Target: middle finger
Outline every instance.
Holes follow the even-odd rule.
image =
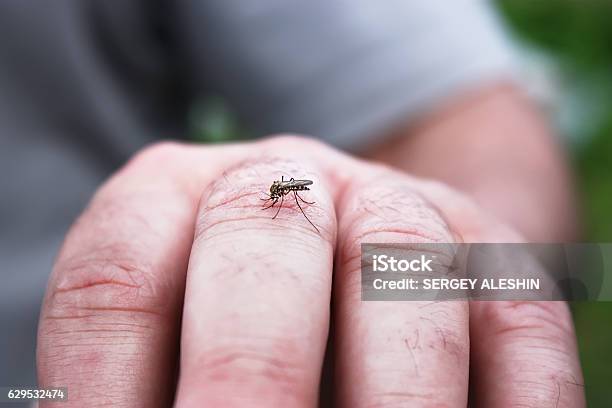
[[[281,159],[273,158],[243,163],[227,171],[225,177],[212,184],[204,194],[200,206],[188,272],[182,332],[181,369],[177,407],[219,406],[243,406],[257,400],[257,406],[314,406],[317,400],[320,373],[328,330],[332,264],[336,223],[332,200],[325,187],[325,182],[314,167]],[[281,204],[279,200],[273,208],[262,211],[261,207],[271,203],[261,201],[273,180],[280,180],[282,175],[287,180],[291,177],[314,180],[311,191],[301,191],[304,201],[315,201],[314,206],[298,201],[292,192],[286,195],[278,216],[272,219]],[[319,231],[305,219],[298,203]]]

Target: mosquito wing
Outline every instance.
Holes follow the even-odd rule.
[[[313,184],[313,181],[304,179],[305,180],[300,180],[290,179],[292,180],[284,181],[282,182],[282,186],[285,188],[290,188],[303,187],[308,186]]]

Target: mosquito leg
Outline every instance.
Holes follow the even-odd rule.
[[[304,216],[310,224],[314,227],[318,234],[319,233],[320,233],[319,229],[312,223],[303,210],[297,198],[298,198],[297,192],[293,190],[296,203]]]
[[[281,196],[281,202],[276,213],[272,219],[275,219],[279,213],[284,201],[284,196],[285,195]]]
[[[315,204],[315,202],[309,202],[304,200],[298,193],[294,191],[294,192],[299,199],[303,202],[310,205]]]
[[[265,210],[272,207],[277,203],[278,199],[274,199],[272,203],[269,205],[262,208],[262,210]]]

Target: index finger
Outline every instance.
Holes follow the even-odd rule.
[[[39,384],[43,387],[67,387],[69,395],[65,407],[103,406],[130,407],[169,406],[173,397],[178,346],[179,324],[188,255],[192,240],[199,185],[214,177],[219,164],[214,154],[206,154],[204,149],[164,143],[148,149],[131,161],[100,189],[85,212],[71,230],[61,250],[50,278],[40,317],[37,350]],[[224,149],[225,157],[229,159],[240,154],[239,149]]]

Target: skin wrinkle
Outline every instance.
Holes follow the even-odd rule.
[[[44,318],[48,320],[78,320],[93,317],[95,318],[98,315],[92,314],[88,314],[90,315],[69,315],[65,316],[49,315],[45,315]]]
[[[435,397],[433,393],[413,393],[397,391],[391,391],[372,395],[375,402],[368,403],[365,407],[368,408],[402,408],[408,406],[405,404],[409,401],[413,403],[415,400],[432,401]],[[445,405],[436,404],[435,408],[445,408]]]
[[[279,232],[283,232],[288,229],[292,229],[296,231],[303,231],[308,233],[312,232],[317,237],[319,236],[310,225],[306,226],[299,225],[294,222],[289,224],[277,225],[269,224],[266,222],[272,218],[268,216],[247,216],[245,217],[239,217],[222,219],[212,222],[206,221],[203,227],[198,227],[198,232],[195,234],[194,241],[200,241],[204,239],[210,239],[225,235],[232,235],[237,232],[260,231]],[[258,224],[250,226],[245,226],[239,221],[255,221],[260,219],[264,224]],[[209,230],[214,230],[215,228],[227,224],[232,227],[212,234]],[[246,207],[233,207],[233,209],[248,208],[252,208],[252,206]],[[281,217],[277,217],[277,220],[287,220]],[[319,226],[319,230],[324,229]]]
[[[358,198],[358,202],[353,205],[357,210],[356,214],[349,225],[357,225],[364,230],[360,233],[348,233],[353,239],[340,244],[339,249],[341,261],[337,262],[337,270],[344,270],[355,275],[361,266],[356,266],[354,272],[346,266],[355,259],[362,258],[358,249],[362,242],[367,242],[367,236],[383,233],[397,233],[402,237],[402,241],[406,242],[406,238],[414,237],[419,241],[440,242],[449,240],[424,232],[432,230],[424,227],[415,229],[414,225],[408,226],[402,225],[398,227],[396,223],[391,227],[388,220],[383,224],[377,225],[371,222],[371,214],[377,214],[386,213],[388,208],[395,208],[406,204],[410,207],[427,212],[432,210],[427,201],[420,196],[415,196],[419,199],[414,203],[415,194],[413,190],[404,188],[393,189],[389,186],[376,184],[373,190],[366,186],[360,186],[363,192]],[[441,220],[436,226],[442,229],[446,227]],[[426,219],[437,221],[434,214]],[[356,254],[355,256],[346,255],[351,253]],[[377,195],[378,199],[370,198]],[[377,215],[378,219],[385,219]]]
[[[337,261],[334,274],[337,276],[342,276],[342,279],[345,279],[346,293],[360,298],[362,293],[361,280],[361,254],[360,251],[346,260]],[[424,305],[419,306],[419,308],[425,307],[430,304],[437,304],[441,303],[432,301]],[[402,237],[412,237],[412,235],[408,233],[402,233]],[[441,254],[441,253],[433,251],[422,251],[427,253]],[[438,313],[442,313],[442,311],[430,312],[433,314]],[[418,248],[418,244],[415,244],[415,248]],[[444,318],[448,318],[447,314]]]
[[[132,309],[164,315],[168,309],[167,300],[158,296],[162,286],[170,284],[163,279],[158,279],[164,275],[152,272],[154,261],[150,261],[150,257],[137,254],[148,253],[148,245],[143,241],[125,241],[118,239],[113,242],[100,244],[96,242],[92,248],[73,255],[67,254],[63,251],[59,258],[65,258],[57,265],[64,270],[63,279],[50,287],[50,302],[55,305],[59,294],[69,307],[71,303],[78,308],[78,303],[88,295],[103,301],[109,297],[119,299],[123,303],[140,305]],[[142,228],[147,231],[147,239],[155,241],[161,238],[156,229],[143,217],[130,210],[124,205],[112,205],[110,211],[106,208],[100,210],[105,216],[95,218],[95,225],[102,230],[97,235],[103,237],[106,219],[125,218],[126,213],[131,221],[136,221],[135,228]],[[114,229],[114,234],[122,235],[121,230]],[[160,258],[165,262],[162,254],[155,254]],[[128,225],[123,224],[121,229],[127,229]],[[99,206],[90,206],[92,211]],[[96,286],[100,286],[101,292],[96,290]],[[96,297],[95,293],[106,294]],[[99,310],[105,310],[103,305]]]
[[[359,258],[358,253],[361,242],[368,241],[368,237],[387,237],[397,235],[399,242],[408,242],[415,239],[415,246],[422,242],[452,242],[452,238],[444,222],[431,207],[428,202],[411,190],[398,185],[388,185],[377,183],[373,188],[364,183],[359,184],[359,194],[354,198],[347,195],[340,207],[346,214],[348,209],[355,209],[356,214],[341,224],[349,231],[343,231],[344,235],[351,237],[341,249],[341,261],[337,262],[338,269],[343,271],[343,298],[352,297],[351,293],[356,293],[355,298],[360,298],[361,292]],[[422,351],[423,344],[429,349],[453,356],[453,360],[459,363],[466,360],[469,353],[469,346],[463,344],[467,339],[462,334],[462,326],[467,329],[467,319],[448,319],[456,322],[456,327],[443,327],[434,320],[439,318],[439,308],[446,305],[438,304],[435,310],[424,309],[416,318],[423,323],[417,324],[418,336],[414,337],[415,324],[409,324],[393,336],[393,342],[399,342],[406,352],[406,356],[398,355],[394,359],[406,359],[406,366],[400,370],[402,377],[409,373],[417,378],[421,377],[416,350]],[[395,390],[391,387],[382,394],[395,396],[389,400],[380,400],[373,389],[371,393],[364,393],[363,406],[404,406],[415,403],[420,399],[431,404],[441,404],[440,395],[427,393],[419,394],[404,390]],[[344,315],[346,331],[359,338],[370,337],[374,334],[368,334],[368,323]],[[400,218],[396,219],[395,215],[404,210],[413,216],[405,219]],[[371,368],[361,367],[372,375]],[[421,224],[424,219],[428,220],[427,225]],[[467,303],[461,309],[467,312]],[[351,262],[356,264],[354,268],[349,266]],[[420,329],[427,330],[422,336]],[[459,309],[452,314],[462,313]],[[392,347],[398,353],[400,348]],[[355,194],[350,189],[348,194]],[[377,341],[374,336],[371,341]],[[345,403],[350,403],[350,398]],[[358,200],[352,202],[346,200]]]
[[[76,285],[71,287],[61,288],[57,288],[54,293],[55,294],[77,290],[86,289],[91,288],[96,286],[112,284],[112,285],[123,286],[131,288],[140,288],[139,285],[128,284],[117,280],[110,279],[105,281],[101,280],[97,282],[93,282],[80,285]]]
[[[109,315],[109,310],[104,310],[103,313],[95,315],[93,319],[75,316],[71,316],[72,321],[70,325],[65,324],[61,325],[47,323],[40,331],[46,335],[58,339],[58,340],[47,345],[49,349],[60,348],[64,345],[61,340],[73,339],[73,341],[78,339],[80,345],[89,346],[91,342],[82,342],[87,339],[92,340],[97,340],[105,338],[111,338],[122,337],[121,334],[125,334],[126,339],[144,338],[158,333],[149,325],[114,323],[112,316]],[[126,317],[139,322],[141,314],[147,315],[146,319],[151,320],[151,318],[158,319],[157,315],[148,316],[149,314],[140,310],[112,310],[112,312],[119,312]],[[89,334],[95,333],[95,336],[81,336],[82,333]],[[100,322],[100,319],[108,319],[108,322]],[[74,346],[74,344],[65,345],[70,347]],[[102,334],[110,334],[106,337]],[[65,349],[64,352],[68,351],[70,349]],[[135,314],[139,316],[135,319]],[[125,341],[121,344],[127,344]]]
[[[50,294],[49,299],[52,304],[58,305],[63,302],[57,303],[60,295],[67,305],[77,306],[87,294],[92,294],[93,298],[102,301],[110,296],[124,302],[139,305],[143,304],[160,311],[167,307],[166,300],[158,298],[159,285],[166,285],[165,280],[160,280],[154,272],[152,263],[139,262],[135,259],[148,259],[150,258],[137,255],[145,249],[135,250],[133,242],[95,245],[93,249],[83,252],[87,255],[74,255],[59,262],[57,266],[64,271],[61,280],[54,279],[49,290]],[[94,296],[97,292],[101,296]]]
[[[518,381],[514,383],[521,386],[517,388],[517,396],[514,400],[512,406],[516,404],[521,404],[516,406],[539,407],[552,401],[556,401],[558,407],[560,401],[556,400],[562,396],[559,392],[560,383],[552,377],[550,382],[526,381]],[[540,393],[534,393],[532,392],[528,395],[521,395],[519,390],[526,389],[531,391],[536,390]]]
[[[314,179],[317,184],[320,178],[310,171],[305,171],[303,167],[295,161],[269,156],[264,156],[258,159],[248,159],[224,170],[226,177],[214,180],[204,191],[201,201],[203,208],[198,219],[195,240],[200,242],[204,237],[211,238],[210,230],[220,225],[228,223],[228,232],[236,232],[235,222],[261,219],[262,223],[257,222],[254,227],[239,225],[246,230],[253,228],[259,229],[269,223],[264,221],[271,219],[270,215],[260,215],[256,212],[262,212],[262,201],[258,199],[268,190],[272,180],[281,177],[273,176],[268,180],[262,174],[280,174],[290,177]],[[298,228],[310,231],[314,239],[318,239],[320,235],[309,226],[303,225],[297,220],[304,215],[291,200],[285,200],[282,210],[286,212],[274,221],[284,220],[282,228]],[[325,227],[332,224],[328,214],[316,205],[307,207],[307,215],[319,228],[322,234],[330,236],[330,228]],[[231,186],[227,186],[227,178],[232,180]],[[235,216],[234,214],[248,214],[245,216]],[[286,218],[286,214],[292,214],[292,218]],[[216,218],[217,213],[224,215]],[[257,196],[257,200],[251,199]],[[296,222],[286,222],[290,220]]]
[[[538,381],[519,380],[514,381],[507,386],[519,392],[519,390],[529,390],[530,394],[524,397],[530,399],[535,399],[539,401],[550,401],[552,396],[557,394],[557,387],[563,383],[565,389],[569,386],[581,388],[585,385],[575,382],[574,376],[569,373],[558,372],[558,373],[549,376],[549,381],[537,380]],[[524,370],[529,371],[530,364],[528,361]],[[534,370],[530,370],[537,374],[541,371]],[[559,379],[564,377],[563,381]],[[534,394],[533,391],[539,391]],[[539,355],[535,355],[534,358],[538,356]]]
[[[367,242],[367,236],[375,236],[381,233],[396,233],[405,238],[402,241],[407,243],[406,238],[414,237],[419,242],[424,240],[433,243],[446,241],[439,237],[431,236],[423,231],[423,229],[415,229],[414,226],[380,225],[373,224],[364,226],[358,221],[363,218],[363,214],[350,224],[355,225],[359,225],[362,231],[358,233],[353,233],[349,235],[353,237],[353,239],[345,241],[340,250],[343,253],[357,253],[356,249],[360,247],[362,242]]]
[[[465,242],[464,238],[460,232],[456,228],[442,209],[438,206],[432,201],[425,199],[427,198],[417,191],[415,193],[420,196],[423,201],[433,210],[440,219],[442,224],[447,228],[453,239],[449,242],[461,243]]]
[[[532,335],[525,335],[521,333],[524,331],[531,332],[534,330],[541,330],[544,326],[537,324],[520,324],[522,325],[503,327],[498,329],[493,332],[493,335],[498,336],[506,335],[511,334],[515,335],[518,331],[520,338],[532,338],[536,340],[547,340],[548,337]]]
[[[199,367],[198,372],[211,381],[222,380],[228,380],[227,373],[236,374],[235,366],[241,366],[250,367],[256,371],[258,375],[264,375],[268,377],[276,384],[280,383],[285,384],[290,388],[299,382],[303,374],[302,369],[299,365],[291,361],[279,358],[263,353],[251,344],[251,345],[220,347],[210,350],[203,350],[202,354],[196,363]],[[290,349],[295,346],[287,346],[288,341],[284,340],[282,343]],[[234,382],[238,378],[232,378]]]
[[[366,238],[371,235],[377,236],[380,233],[395,233],[404,238],[415,238],[419,239],[422,238],[419,234],[414,234],[410,231],[401,229],[388,229],[380,228],[380,229],[368,231],[350,241],[345,241],[342,250],[344,254],[355,254],[353,255],[347,255],[339,257],[342,260],[337,262],[338,267],[347,269],[347,273],[352,273],[360,270],[361,266],[360,262],[356,262],[357,260],[361,260],[361,254],[358,248],[360,249],[362,243],[367,242]],[[355,263],[354,269],[349,266],[353,263]]]
[[[97,376],[101,370],[107,369],[109,364],[114,364],[109,360],[105,360],[103,356],[103,347],[113,347],[115,341],[103,342],[96,342],[94,341],[86,343],[70,341],[72,342],[62,342],[49,349],[49,356],[47,362],[59,366],[66,363],[66,368],[73,371],[76,366],[81,375],[91,373]],[[113,396],[112,389],[112,384],[107,384],[107,387],[102,387],[98,384],[93,384],[90,386],[81,383],[81,387],[77,387],[73,392],[90,397],[89,388],[98,392],[108,398],[115,401],[119,407],[124,402],[129,404],[130,402],[126,400],[126,395],[117,394],[115,399]],[[48,378],[48,384],[62,384],[66,381],[62,375],[57,376],[55,375]],[[130,361],[126,365],[122,366],[120,372],[125,374],[136,362]],[[88,360],[89,355],[92,363],[96,363],[101,360],[107,362],[102,366],[98,366],[94,364],[86,364]],[[122,353],[129,355],[131,359],[138,355],[138,350],[132,350],[128,353],[126,352]],[[82,364],[74,366],[75,356],[80,360]],[[130,381],[130,375],[126,378],[122,376],[122,381]],[[131,342],[124,342],[126,346],[138,344]],[[90,352],[92,346],[97,348],[95,352]],[[93,403],[88,406],[99,406]],[[115,357],[120,354],[116,352]]]
[[[502,307],[495,308],[491,307],[485,308],[483,317],[489,322],[492,327],[497,327],[496,333],[512,332],[518,330],[525,325],[535,325],[558,334],[558,339],[570,339],[573,332],[570,321],[569,323],[563,318],[568,312],[565,305],[562,309],[558,309],[559,301],[556,308],[548,302],[538,302],[516,301],[514,302],[504,302]],[[527,323],[527,321],[532,321],[535,323]],[[547,337],[551,339],[550,332]]]
[[[153,284],[146,281],[152,274],[140,271],[137,272],[131,268],[119,267],[115,264],[104,264],[96,269],[95,264],[90,261],[85,261],[64,269],[72,276],[82,275],[78,272],[83,270],[84,283],[71,286],[62,282],[50,287],[48,301],[56,316],[62,316],[61,311],[69,315],[78,316],[78,311],[125,311],[152,314],[162,317],[170,317],[165,299],[158,299],[157,292]],[[130,271],[130,276],[135,273],[143,277],[144,282],[140,284],[115,283],[114,277],[115,273],[108,270]]]
[[[569,336],[568,328],[562,322],[567,310],[565,306],[560,308],[561,302],[505,302],[502,306],[494,310],[485,310],[485,315],[493,313],[491,322],[494,335],[507,339],[502,352],[513,360],[513,367],[523,373],[523,377],[532,378],[542,378],[542,380],[516,380],[506,386],[516,393],[522,390],[530,390],[530,394],[515,397],[516,401],[524,401],[528,405],[538,406],[545,401],[556,401],[557,406],[569,406],[574,400],[576,393],[568,389],[569,386],[579,387],[578,382],[570,369],[560,371],[557,367],[571,367],[571,350],[574,345],[568,344]],[[546,333],[546,335],[539,335],[534,333]],[[500,328],[495,327],[501,324]],[[509,313],[507,317],[505,311]]]
[[[215,382],[224,385],[229,384],[233,387],[237,386],[246,378],[257,378],[260,386],[267,387],[271,385],[282,388],[282,394],[293,398],[297,401],[309,400],[307,395],[301,395],[304,390],[301,386],[302,379],[307,376],[300,364],[291,361],[291,359],[280,358],[267,354],[272,350],[284,350],[281,354],[285,356],[299,355],[301,351],[298,345],[302,339],[293,339],[282,334],[278,339],[267,337],[255,338],[251,336],[248,341],[236,342],[232,341],[224,345],[201,350],[200,357],[191,364],[199,367],[197,377],[199,383],[214,387]],[[216,401],[215,396],[211,396],[211,404]],[[271,347],[267,346],[271,341],[275,345]],[[206,400],[199,403],[206,405]]]
[[[50,331],[45,334],[62,334],[85,333],[103,333],[107,334],[114,333],[124,333],[143,334],[142,331],[123,329],[84,329],[62,330],[56,330]],[[109,336],[106,338],[112,338],[115,336]],[[104,338],[103,336],[99,338]]]
[[[260,196],[260,194],[256,192],[252,191],[244,191],[246,188],[242,190],[245,192],[238,193],[233,195],[226,195],[227,199],[221,201],[212,205],[211,206],[210,201],[206,200],[206,206],[204,209],[206,212],[218,209],[226,205],[231,204],[233,208],[248,208],[253,207],[250,201],[245,206],[239,206],[238,204],[243,198],[251,196]],[[213,189],[217,188],[215,185]]]
[[[127,276],[129,281],[122,281],[125,286],[143,287],[146,282],[145,276],[149,274],[144,271],[152,270],[152,263],[145,261],[135,261],[139,256],[139,254],[148,252],[143,248],[137,250],[134,246],[132,242],[120,243],[116,242],[107,244],[93,245],[85,251],[85,254],[78,254],[71,256],[64,257],[59,264],[59,267],[67,272],[65,280],[61,281],[57,283],[57,288],[62,290],[80,286],[78,285],[70,285],[69,278],[87,278],[91,273],[87,270],[93,266],[96,266],[95,270],[99,270],[101,275],[109,275],[108,280],[113,280],[118,276],[114,272],[119,272],[119,276]],[[135,274],[142,278],[139,283],[135,278]],[[112,267],[110,273],[106,268]]]
[[[146,276],[145,272],[130,261],[125,259],[118,259],[111,262],[112,256],[107,257],[88,257],[81,259],[69,259],[61,265],[68,279],[58,282],[51,293],[50,297],[52,301],[59,295],[63,294],[67,295],[100,286],[107,286],[120,289],[121,286],[125,287],[126,293],[136,291],[140,293],[140,289],[144,289],[146,280],[142,278],[139,284],[134,275]],[[71,284],[69,278],[73,280],[79,280],[82,282]],[[125,281],[116,278],[125,276],[129,279]],[[150,286],[146,289],[150,290]]]
[[[406,193],[413,199],[412,191],[407,192],[397,191],[388,191],[383,194],[381,199],[377,200],[369,198],[370,191],[366,188],[364,193],[357,199],[362,200],[354,206],[358,211],[355,219],[350,222],[351,225],[359,225],[364,231],[359,234],[348,234],[355,237],[350,243],[347,243],[340,249],[346,253],[358,253],[352,249],[359,247],[362,242],[366,241],[367,236],[382,232],[394,232],[408,236],[412,236],[424,240],[434,242],[439,242],[444,239],[423,232],[428,228],[417,229],[412,226],[410,227],[402,226],[401,228],[396,226],[392,227],[383,224],[379,226],[367,225],[372,223],[368,221],[372,218],[367,215],[384,213],[386,208],[393,208],[398,205],[401,206],[404,200],[397,200],[398,196],[404,197]],[[430,209],[427,202],[419,197],[420,204]],[[393,204],[383,202],[390,199]],[[437,226],[445,227],[441,222]],[[410,205],[413,206],[412,201],[408,200]],[[427,217],[431,219],[436,217]],[[349,257],[349,260],[355,257]],[[366,194],[366,198],[362,197]],[[382,200],[383,204],[379,204]],[[363,227],[364,223],[367,227]],[[421,210],[421,207],[416,208]],[[386,218],[378,217],[384,219]]]
[[[387,184],[363,185],[359,186],[362,192],[358,197],[358,202],[353,205],[358,210],[368,209],[375,214],[387,213],[390,211],[396,214],[415,213],[419,213],[419,218],[426,219],[434,225],[428,225],[429,230],[436,227],[446,228],[446,225],[441,218],[435,217],[438,215],[430,202],[424,199],[411,188],[406,188],[402,183],[389,183]],[[400,212],[399,208],[403,209]]]

